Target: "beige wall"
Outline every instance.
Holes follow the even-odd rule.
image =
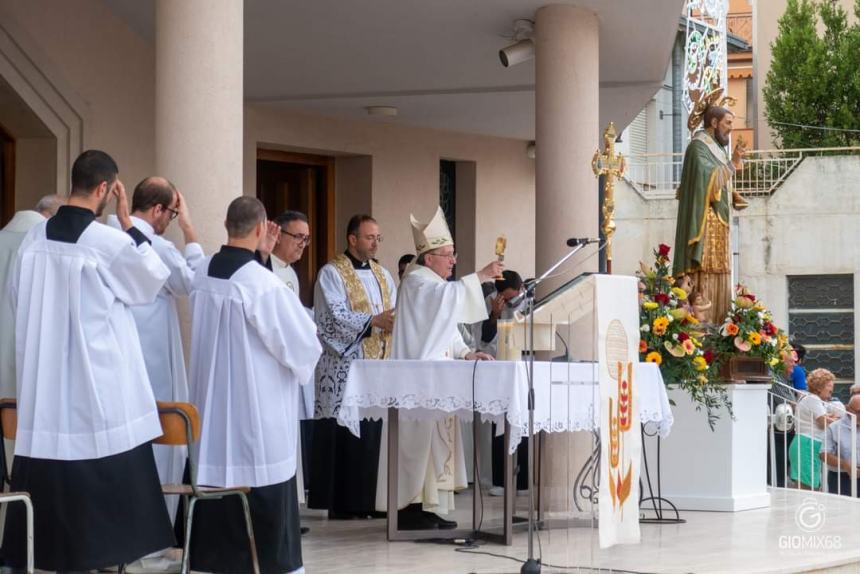
[[[85,118],[82,147],[104,149],[114,157],[119,165],[122,177],[128,188],[150,173],[154,165],[154,50],[112,12],[106,4],[97,0],[73,0],[67,1],[45,0],[0,0],[0,12],[3,16],[2,26],[14,37],[24,40],[33,58],[50,82],[81,109],[76,110]]]
[[[56,167],[57,141],[52,138],[27,138],[16,140],[15,159],[15,198],[16,210],[27,209],[32,209],[41,197],[55,192],[56,182]]]
[[[271,105],[247,104],[245,111],[245,194],[256,194],[256,149],[269,147],[337,156],[346,154],[372,157],[371,214],[379,220],[385,241],[379,254],[381,262],[390,270],[395,270],[398,256],[413,249],[409,219],[410,212],[421,220],[430,219],[438,203],[440,158],[475,163],[475,213],[480,215],[475,222],[474,260],[479,267],[494,259],[495,238],[503,233],[508,237],[507,265],[525,275],[534,274],[534,163],[524,154],[527,142],[378,123],[337,119],[299,113]],[[337,231],[345,226],[348,212],[337,208]],[[344,175],[337,174],[338,186],[344,185]],[[366,205],[366,197],[357,204]],[[460,225],[469,225],[461,219]]]

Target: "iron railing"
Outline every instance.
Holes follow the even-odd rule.
[[[743,169],[736,173],[733,181],[734,189],[745,196],[770,196],[806,157],[828,155],[860,155],[860,146],[848,147],[812,148],[780,150],[753,150],[746,153]],[[627,158],[627,167],[624,179],[646,199],[666,199],[673,198],[680,183],[683,153],[655,153],[634,155]]]

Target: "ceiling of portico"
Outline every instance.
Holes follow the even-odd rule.
[[[382,121],[524,139],[534,139],[534,61],[505,69],[499,63],[497,50],[509,44],[514,19],[532,17],[547,0],[245,0],[245,100],[341,117],[380,121],[366,117],[366,105],[393,105],[399,108],[399,116]],[[575,0],[567,2],[594,10],[600,19],[601,126],[610,120],[625,126],[662,84],[675,36],[683,0]],[[154,2],[150,0],[103,0],[143,36],[154,42]]]

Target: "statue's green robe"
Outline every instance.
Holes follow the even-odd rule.
[[[727,150],[716,142],[707,132],[700,130],[694,136],[685,153],[680,185],[677,191],[679,202],[673,266],[673,275],[676,276],[701,270],[705,248],[707,209],[711,207],[719,220],[728,227],[730,219],[731,179],[734,172]]]

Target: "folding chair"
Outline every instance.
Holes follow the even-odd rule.
[[[10,472],[8,468],[5,445],[5,440],[15,441],[17,429],[17,404],[15,398],[2,398],[0,402],[0,430],[2,430],[2,439],[0,439],[0,462],[3,474],[2,478],[3,486],[11,486],[10,477]],[[27,545],[27,574],[34,574],[34,522],[33,509],[29,494],[24,492],[2,492],[0,496],[0,504],[16,502],[21,502],[25,505],[26,513]]]
[[[259,574],[259,566],[247,495],[251,488],[245,486],[228,488],[202,487],[197,485],[197,467],[191,451],[199,439],[200,429],[200,420],[198,411],[192,404],[179,402],[157,402],[164,435],[153,441],[156,444],[187,447],[187,466],[190,476],[190,484],[163,485],[164,495],[174,495],[182,497],[185,514],[185,537],[182,558],[181,574],[189,574],[190,552],[190,544],[195,504],[199,501],[221,499],[227,496],[238,496],[243,507],[253,566],[253,574]]]

